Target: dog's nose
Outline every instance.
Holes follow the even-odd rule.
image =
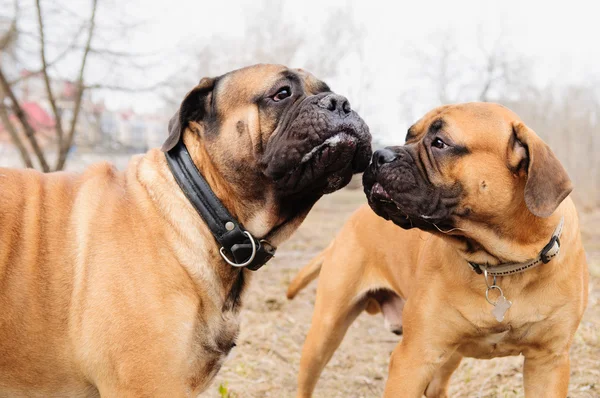
[[[395,153],[389,149],[385,148],[386,149],[381,149],[374,152],[372,159],[372,162],[377,169],[381,167],[383,165],[390,162],[394,161],[397,157]]]
[[[351,107],[348,100],[343,96],[336,94],[329,94],[321,99],[318,103],[320,107],[334,112],[336,111],[342,114],[349,114],[351,111]]]

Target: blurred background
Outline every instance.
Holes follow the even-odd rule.
[[[376,147],[402,144],[408,127],[430,109],[441,104],[471,101],[495,101],[510,107],[548,143],[566,167],[575,185],[573,196],[583,217],[586,245],[598,276],[600,204],[600,29],[597,14],[589,2],[574,0],[557,5],[540,1],[394,1],[215,1],[183,0],[164,2],[141,0],[0,0],[0,166],[33,167],[45,171],[66,169],[78,170],[98,160],[109,159],[122,169],[131,155],[159,146],[167,135],[167,123],[185,94],[204,76],[214,76],[254,63],[265,62],[305,68],[346,96],[370,126]],[[255,310],[258,327],[269,337],[276,328],[284,328],[289,351],[270,340],[260,360],[272,362],[256,364],[256,335],[243,335],[242,354],[243,359],[226,368],[213,394],[248,396],[292,396],[300,345],[310,317],[312,292],[305,296],[306,307],[298,308],[288,329],[280,323],[293,313],[282,300],[286,282],[300,266],[329,241],[346,216],[364,200],[359,193],[334,195],[321,203],[306,224],[324,231],[317,239],[303,228],[274,263],[282,270],[278,280],[257,278],[256,288],[271,298],[250,304],[246,313],[251,324]],[[330,387],[323,387],[324,396],[377,396],[386,373],[389,335],[368,332],[375,344],[383,344],[382,357],[373,360],[371,347],[360,362],[360,347],[365,335],[364,329],[348,349],[352,353],[332,368]],[[572,396],[596,396],[600,374],[592,372],[600,356],[598,295],[591,297],[592,315],[588,315],[583,341],[580,369],[583,375]],[[495,383],[486,372],[472,390],[453,390],[463,396],[514,396],[510,393],[486,389]],[[364,367],[350,368],[352,361],[375,366],[372,378],[365,382]],[[476,370],[462,367],[461,373],[466,386]],[[496,369],[496,374],[511,375],[512,361]],[[242,388],[252,376],[266,382]],[[272,324],[265,320],[265,313],[273,312]],[[265,374],[250,371],[254,365]]]
[[[259,61],[305,68],[329,83],[335,91],[345,94],[370,125],[377,146],[402,143],[407,128],[430,108],[447,103],[471,101],[495,101],[511,107],[551,145],[574,179],[578,204],[587,209],[600,206],[600,115],[600,53],[597,49],[600,30],[595,13],[583,2],[573,1],[556,6],[541,2],[504,1],[500,2],[437,1],[401,3],[344,1],[209,1],[183,0],[166,2],[99,0],[0,0],[0,59],[3,84],[1,88],[0,165],[29,165],[46,170],[59,169],[122,153],[141,152],[160,145],[166,134],[166,124],[184,95],[201,77],[218,75]],[[33,136],[27,136],[26,118]]]

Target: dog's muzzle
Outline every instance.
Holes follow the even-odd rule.
[[[282,131],[278,132],[268,143],[262,163],[265,165],[264,174],[274,180],[281,196],[294,196],[306,194],[325,194],[340,189],[350,181],[352,174],[364,171],[371,156],[371,137],[368,127],[356,112],[352,110],[346,97],[332,93],[325,93],[305,98],[286,123]]]
[[[363,185],[369,204],[376,214],[395,223],[400,226],[407,229],[415,227],[427,230],[432,230],[451,227],[453,211],[459,203],[460,193],[460,187],[457,183],[449,187],[436,187],[427,179],[425,170],[419,170],[418,158],[415,148],[404,146],[390,147],[377,151],[373,154],[372,161],[363,176]]]

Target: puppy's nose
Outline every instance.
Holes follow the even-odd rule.
[[[372,159],[372,162],[377,169],[381,167],[383,165],[390,162],[394,161],[397,157],[395,153],[389,149],[385,148],[386,149],[381,149],[374,152]]]
[[[341,114],[347,114],[351,112],[351,107],[347,99],[343,96],[333,93],[326,96],[319,100],[318,105],[322,108],[329,110],[333,112],[338,112]]]

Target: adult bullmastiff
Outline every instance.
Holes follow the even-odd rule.
[[[255,245],[277,246],[297,228],[317,199],[344,186],[354,173],[366,169],[371,155],[369,130],[344,97],[331,92],[327,85],[304,71],[273,65],[257,65],[214,78],[205,78],[186,96],[169,126],[169,136],[163,147],[133,158],[123,173],[106,163],[93,166],[81,174],[65,173],[42,174],[31,170],[0,169],[0,397],[182,397],[198,395],[210,383],[236,339],[241,296],[252,271],[231,265],[243,262],[217,244],[216,236],[189,201],[202,191],[184,192],[186,178],[175,179],[174,166],[166,160],[176,158],[184,145],[194,164],[185,166],[190,180],[202,175],[214,196],[209,204],[221,203],[235,220],[224,228],[243,226]]]
[[[404,336],[391,355],[385,397],[447,397],[449,379],[463,357],[488,358],[522,354],[524,358],[524,386],[527,397],[567,397],[569,377],[569,348],[587,303],[588,273],[575,207],[568,196],[572,188],[568,175],[548,146],[510,110],[496,104],[470,103],[440,107],[428,113],[408,130],[405,145],[377,151],[363,177],[364,188],[371,209],[366,205],[356,211],[330,246],[299,273],[287,291],[290,298],[320,273],[313,319],[302,353],[299,377],[298,397],[310,397],[322,370],[340,343],[348,327],[363,309],[373,314],[381,311],[390,329]]]

